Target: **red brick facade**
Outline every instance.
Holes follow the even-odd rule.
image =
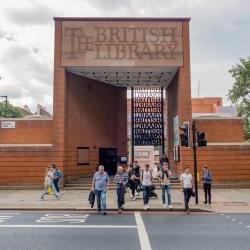
[[[62,21],[65,19],[55,18],[54,80],[54,109],[53,120],[23,121],[16,121],[16,129],[0,129],[0,185],[10,185],[20,183],[42,184],[45,170],[49,163],[55,162],[63,172],[65,182],[66,181],[77,176],[94,172],[99,162],[99,147],[117,148],[117,156],[127,156],[127,88],[109,85],[95,80],[71,73],[62,64],[62,54],[66,51],[62,51]],[[198,149],[198,166],[200,170],[205,163],[209,166],[213,173],[215,180],[250,180],[250,146],[244,145],[232,145],[232,143],[243,143],[243,137],[242,120],[238,119],[196,119],[197,130],[205,131],[209,143],[216,143],[222,145],[211,145]],[[179,125],[186,121],[192,122],[192,116],[190,70],[189,19],[127,19],[105,19],[105,22],[124,22],[123,26],[128,22],[148,22],[152,25],[161,22],[176,22],[181,25],[182,53],[182,58],[176,61],[179,69],[166,89],[165,105],[167,133],[167,153],[174,172],[181,173],[185,166],[193,166],[192,149],[180,147],[180,162],[174,162],[173,155],[174,142],[173,137],[174,132],[173,123],[173,118],[178,115]],[[198,112],[215,112],[214,102],[219,100],[215,98],[211,102],[204,100],[200,109],[200,100],[193,100],[193,108]],[[89,147],[89,165],[77,165],[77,147]],[[98,22],[102,19],[66,19],[72,23],[76,21]],[[171,62],[158,61],[159,67],[171,66]],[[147,67],[155,67],[154,60],[150,66],[150,60],[146,60]],[[133,68],[143,63],[135,60],[134,65],[128,64]],[[86,65],[88,58],[84,58],[83,64]],[[119,60],[116,66],[125,61]],[[64,59],[63,64],[68,63]]]

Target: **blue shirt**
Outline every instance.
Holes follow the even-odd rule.
[[[94,175],[93,180],[95,183],[95,189],[100,191],[105,190],[106,190],[107,184],[107,183],[109,180],[109,178],[107,172],[104,171],[103,175],[100,175],[99,171],[97,171]]]
[[[204,171],[202,174],[203,185],[204,184],[211,184],[212,182],[212,176],[211,172],[207,171]]]

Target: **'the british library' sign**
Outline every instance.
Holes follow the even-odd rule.
[[[146,21],[84,21],[62,21],[62,66],[182,66],[183,62],[182,35],[182,23],[177,21],[156,22]]]

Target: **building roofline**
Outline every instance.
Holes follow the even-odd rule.
[[[56,21],[189,21],[192,19],[188,17],[172,18],[166,18],[162,17],[156,18],[152,17],[152,18],[147,17],[149,18],[142,17],[144,18],[132,17],[54,17],[52,18]]]

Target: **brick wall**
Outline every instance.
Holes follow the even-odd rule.
[[[56,162],[58,165],[59,158],[58,154],[54,152],[52,147],[31,146],[21,147],[9,147],[5,146],[0,148],[0,185],[21,185],[25,184],[38,185],[42,186],[44,181],[44,174],[46,169],[52,162]]]
[[[191,88],[190,65],[190,56],[189,33],[189,21],[182,21],[183,39],[183,66],[179,68],[179,70],[167,89],[167,99],[168,135],[168,155],[170,162],[171,166],[177,171],[182,170],[183,166],[183,162],[181,161],[177,163],[173,161],[173,117],[178,114],[179,126],[185,121],[189,121],[191,125],[192,118],[191,109]],[[182,154],[182,148],[179,153]]]
[[[94,172],[99,161],[99,147],[116,148],[118,155],[127,155],[127,114],[126,110],[127,106],[126,92],[126,88],[119,88],[93,80],[81,77],[73,74],[67,73],[66,110],[67,110],[65,118],[67,122],[65,133],[66,147],[66,163],[64,171],[64,176],[76,176],[81,174]],[[77,147],[89,147],[89,165],[77,165]]]
[[[196,123],[196,127],[198,131],[202,131],[206,133],[206,138],[209,143],[226,142],[244,142],[244,138],[243,125],[242,119],[233,118],[227,119],[204,119],[198,118],[200,119],[194,119]]]
[[[9,120],[4,119],[0,119],[0,123],[2,121],[14,121],[15,123],[15,128],[1,129],[0,127],[0,144],[31,144],[29,143],[36,144],[51,144],[52,142],[52,123],[53,123],[52,119],[35,120],[17,119],[12,119],[14,120],[8,119]]]
[[[222,145],[202,147],[198,147],[197,151],[198,171],[199,173],[206,164],[213,174],[213,181],[232,181],[232,183],[238,181],[245,181],[250,180],[250,145],[243,145]],[[189,166],[193,174],[193,154],[191,149],[183,149],[183,158],[184,166]],[[181,171],[178,172],[181,173]]]

